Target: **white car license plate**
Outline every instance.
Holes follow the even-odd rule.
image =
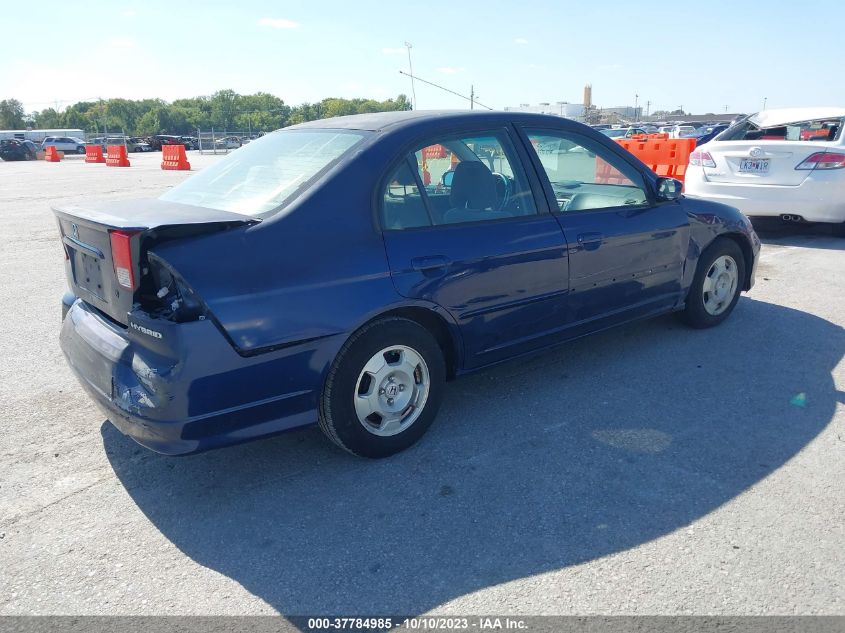
[[[767,173],[769,170],[769,159],[741,159],[739,169],[740,172],[758,173]]]

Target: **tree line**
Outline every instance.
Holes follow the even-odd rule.
[[[246,132],[269,131],[302,122],[342,115],[411,109],[410,100],[403,94],[386,100],[326,98],[319,102],[290,106],[280,98],[268,93],[260,92],[250,95],[242,95],[228,89],[218,91],[209,96],[180,99],[169,102],[159,99],[132,100],[119,98],[75,103],[61,111],[51,108],[27,113],[21,103],[15,99],[0,100],[0,129],[23,129],[30,127],[37,129],[81,129],[89,133],[122,131],[129,135],[145,136],[163,133],[185,135],[195,133],[197,129]]]

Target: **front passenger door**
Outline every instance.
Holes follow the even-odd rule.
[[[604,320],[603,326],[667,310],[682,299],[682,279],[689,233],[688,219],[681,205],[675,202],[656,204],[643,174],[621,154],[625,150],[613,151],[597,141],[575,131],[525,128],[525,133],[538,172],[545,177],[544,186],[568,243],[570,278],[569,316],[571,325],[595,329],[595,320]]]

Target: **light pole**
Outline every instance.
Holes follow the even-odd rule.
[[[635,122],[639,122],[638,105],[638,99],[639,95],[635,93],[635,108],[634,106],[635,114]]]
[[[763,110],[767,109],[766,108],[767,101],[767,97],[764,97],[763,102]]]
[[[417,108],[417,103],[415,93],[415,88],[414,77],[411,58],[411,51],[412,45],[409,41],[405,41],[405,47],[407,48],[409,65],[409,73],[411,78],[412,94],[412,107],[415,111]]]

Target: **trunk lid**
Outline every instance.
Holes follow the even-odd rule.
[[[139,291],[149,282],[147,252],[150,247],[169,239],[183,238],[259,222],[258,219],[231,212],[151,199],[105,202],[82,206],[74,205],[54,207],[66,256],[66,270],[69,287],[75,295],[122,324],[128,325],[128,314],[132,309]],[[115,260],[120,265],[121,259],[127,259],[131,270],[132,287],[127,289],[125,270],[119,278],[115,268]],[[116,242],[129,252],[112,253],[112,233],[118,236]]]
[[[702,167],[707,181],[724,183],[794,186],[801,185],[811,172],[806,170],[798,170],[794,168],[812,154],[825,149],[817,142],[788,141],[782,142],[761,139],[759,140],[727,141],[712,141],[702,146],[702,151],[708,151],[717,167]]]

